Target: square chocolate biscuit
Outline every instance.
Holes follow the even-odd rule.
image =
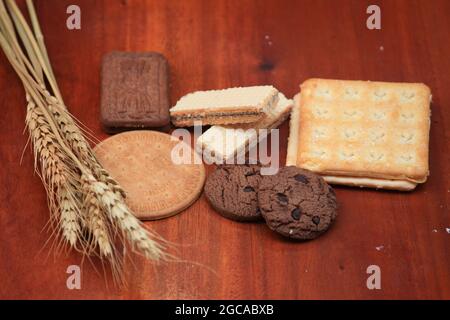
[[[102,67],[101,120],[103,127],[108,131],[114,131],[126,129],[153,127],[161,127],[169,124],[168,71],[168,62],[161,54],[153,52],[143,53],[119,52],[111,52],[104,57]]]

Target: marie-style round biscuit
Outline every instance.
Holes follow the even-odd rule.
[[[259,183],[261,179],[260,170],[260,166],[256,165],[225,165],[217,168],[208,178],[205,185],[205,194],[207,199],[214,209],[227,218],[238,221],[257,221],[262,219],[257,203],[257,195]]]
[[[127,194],[126,203],[137,217],[143,220],[153,220],[171,216],[185,209],[193,203],[201,193],[205,179],[205,170],[203,164],[194,164],[195,152],[191,147],[186,144],[182,145],[182,150],[190,154],[191,164],[178,164],[180,159],[173,159],[175,148],[181,142],[170,135],[154,131],[131,131],[112,136],[96,146],[94,150],[97,157],[100,162],[118,182],[123,188]]]
[[[282,235],[293,239],[302,240],[314,239],[323,233],[328,229],[335,219],[337,214],[337,203],[335,194],[332,188],[325,182],[323,178],[309,171],[292,166],[288,166],[280,169],[277,175],[263,176],[259,186],[258,199],[258,204],[265,220],[270,229]]]

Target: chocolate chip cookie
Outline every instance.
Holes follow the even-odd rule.
[[[258,203],[262,214],[269,228],[278,233],[289,238],[301,240],[314,239],[323,233],[328,229],[335,219],[337,214],[337,203],[335,194],[332,188],[325,182],[323,178],[309,171],[293,166],[289,166],[280,169],[276,175],[267,176],[263,176],[259,186],[258,199]]]
[[[253,221],[262,220],[262,216],[258,207],[257,198],[259,183],[261,179],[260,170],[260,166],[256,165],[225,165],[217,168],[207,179],[205,186],[205,195],[212,207],[222,215],[227,218],[238,221]]]

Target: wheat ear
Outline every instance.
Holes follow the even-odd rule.
[[[119,194],[114,192],[103,182],[98,181],[91,175],[87,175],[83,174],[81,178],[84,183],[92,194],[94,194],[96,198],[101,199],[101,204],[109,219],[114,225],[116,225],[123,234],[129,241],[133,249],[145,256],[147,258],[157,261],[165,259],[164,246],[160,243],[157,242],[153,239],[160,238],[143,227],[141,223],[130,211]]]
[[[72,246],[76,248],[76,243],[79,236],[80,229],[79,220],[79,209],[76,205],[73,195],[69,192],[68,187],[74,178],[68,165],[68,159],[55,142],[56,139],[52,132],[47,120],[34,102],[27,95],[28,102],[26,122],[33,146],[35,158],[35,164],[40,163],[40,176],[46,189],[49,205],[51,220],[51,225],[56,228],[60,227],[63,239]]]
[[[68,113],[66,108],[59,103],[58,99],[45,90],[43,92],[50,111],[54,116],[59,128],[60,132],[79,159],[91,170],[93,175],[100,181],[105,183],[115,192],[119,192],[123,198],[126,198],[126,194],[122,187],[119,185],[101,165],[89,145],[81,130],[75,122],[71,115]]]
[[[35,167],[47,192],[51,227],[61,236],[57,248],[73,247],[85,254],[96,253],[100,258],[110,261],[114,276],[122,276],[123,259],[127,246],[126,239],[133,250],[154,261],[166,260],[170,256],[163,251],[167,243],[154,233],[146,229],[140,221],[134,217],[124,200],[126,194],[119,185],[100,164],[82,132],[65,106],[52,70],[32,1],[26,0],[33,26],[34,34],[19,9],[14,0],[6,0],[7,6],[0,0],[0,45],[12,66],[21,80],[25,89],[27,102],[27,111],[26,122],[33,148]],[[122,250],[123,255],[115,245],[117,239]]]
[[[81,237],[80,214],[80,210],[76,203],[75,197],[71,193],[66,187],[61,187],[59,193],[59,198],[60,214],[59,221],[61,226],[62,232],[62,238],[65,240],[61,243],[65,246],[67,244],[71,247],[77,248],[77,242]]]

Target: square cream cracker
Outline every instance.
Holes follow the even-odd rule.
[[[413,189],[417,183],[422,183],[426,181],[429,171],[428,163],[429,147],[430,111],[431,92],[427,85],[416,83],[398,83],[313,79],[309,79],[303,83],[292,115],[288,150],[287,165],[296,165],[328,177],[328,181],[333,183],[355,185],[359,182],[363,185],[376,187],[393,186],[392,189]],[[396,183],[397,179],[402,184]]]

